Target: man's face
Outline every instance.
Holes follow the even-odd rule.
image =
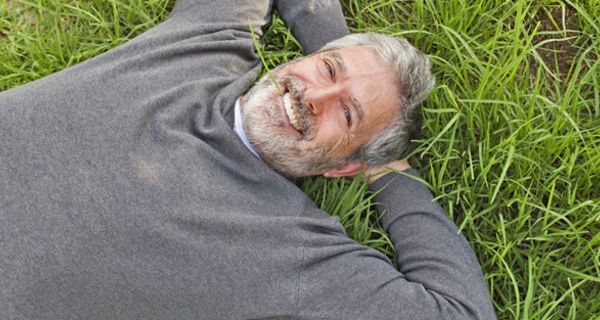
[[[398,101],[393,73],[374,50],[366,47],[353,47],[322,52],[284,64],[272,71],[284,94],[282,98],[269,76],[264,76],[241,100],[241,110],[246,134],[258,153],[269,165],[282,174],[288,176],[302,176],[322,174],[346,164],[346,159],[354,153],[374,135],[388,126],[395,117]]]

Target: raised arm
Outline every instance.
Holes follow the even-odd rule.
[[[338,0],[318,1],[312,0],[308,1],[288,0],[275,0],[274,5],[303,47],[306,54],[313,53],[328,42],[348,34],[348,29],[344,19],[340,4]]]
[[[403,173],[390,173],[380,178],[371,185],[372,190],[379,192],[376,197],[379,211],[383,213],[383,226],[390,236],[395,246],[399,271],[406,281],[404,290],[414,290],[415,299],[429,308],[424,314],[429,314],[434,318],[439,319],[444,315],[450,319],[496,319],[490,300],[489,293],[480,266],[472,250],[464,237],[457,232],[457,228],[444,211],[433,199],[432,195],[425,185],[417,180],[419,174],[413,169],[408,169]]]
[[[312,53],[328,42],[348,34],[348,29],[344,19],[340,4],[337,0],[276,0],[272,1],[268,0],[223,0],[219,1],[199,0],[178,0],[169,19],[185,23],[200,24],[206,28],[231,29],[249,31],[248,22],[252,23],[260,36],[260,29],[271,19],[272,9],[271,5],[278,11],[300,42],[306,54]]]
[[[313,317],[353,319],[404,319],[408,320],[431,319],[459,319],[463,320],[480,319],[496,319],[480,266],[465,238],[457,233],[457,229],[434,199],[427,187],[416,179],[417,173],[404,162],[396,162],[390,167],[405,171],[401,173],[389,173],[380,177],[371,186],[372,190],[378,192],[375,199],[380,212],[384,212],[383,224],[395,246],[398,269],[381,253],[357,243],[341,235],[335,236],[332,231],[329,236],[308,241],[304,251],[305,263],[301,280],[301,302],[298,307],[309,318]],[[329,225],[328,230],[334,230],[333,225]]]
[[[180,24],[196,25],[202,27],[201,32],[205,31],[212,32],[219,30],[230,30],[245,31],[249,32],[249,28],[248,24],[251,23],[260,35],[260,30],[271,18],[272,11],[271,4],[272,0],[222,0],[218,1],[210,0],[178,0],[172,10],[168,20],[175,21]]]

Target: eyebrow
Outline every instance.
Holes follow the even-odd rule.
[[[340,53],[336,51],[331,51],[330,54],[334,61],[342,76],[346,75],[347,68],[345,63]],[[351,93],[350,98],[354,110],[358,117],[359,123],[357,124],[362,124],[364,117],[364,112],[361,104]],[[355,130],[359,127],[356,125]]]

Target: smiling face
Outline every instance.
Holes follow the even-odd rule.
[[[282,98],[268,76],[263,77],[241,100],[241,110],[246,134],[263,160],[280,173],[287,176],[303,176],[323,174],[348,164],[346,159],[353,154],[372,137],[391,124],[395,118],[398,101],[393,73],[374,50],[364,47],[353,47],[337,50],[320,52],[278,67],[273,73],[284,94]]]

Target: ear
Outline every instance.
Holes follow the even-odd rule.
[[[348,163],[332,169],[331,169],[323,173],[323,176],[328,177],[334,177],[353,176],[361,172],[361,163],[357,161],[355,162]],[[366,165],[363,165],[363,170],[366,170]]]

